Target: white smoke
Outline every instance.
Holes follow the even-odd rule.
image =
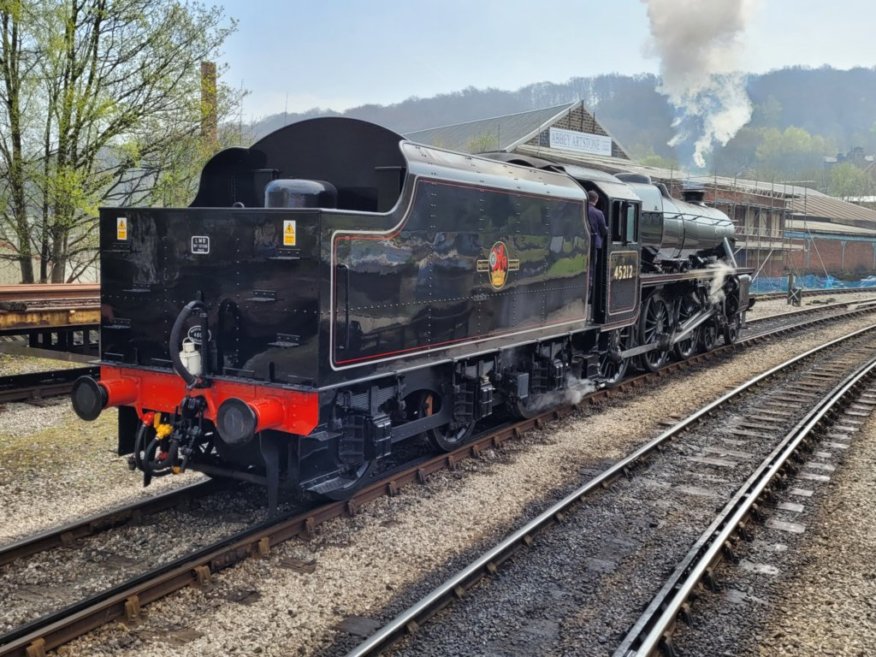
[[[725,297],[723,287],[727,276],[734,273],[735,269],[726,263],[720,260],[707,266],[707,268],[713,272],[713,277],[711,281],[709,293],[708,297],[710,302],[714,304],[723,301]]]
[[[667,96],[680,113],[673,126],[680,129],[669,145],[675,146],[691,138],[689,124],[694,123],[697,131],[693,156],[696,166],[705,167],[705,156],[716,142],[724,145],[751,119],[752,107],[745,88],[745,78],[737,69],[738,56],[742,46],[740,39],[760,0],[715,0],[692,2],[688,0],[642,0],[647,6],[653,40],[648,50],[660,58],[662,82],[659,91]]]
[[[562,404],[575,405],[579,404],[586,395],[596,390],[595,386],[591,380],[585,378],[579,379],[567,373],[566,380],[566,387],[562,390],[539,394],[534,399],[530,400],[527,410],[532,413],[543,411]]]

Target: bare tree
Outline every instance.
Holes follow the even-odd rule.
[[[40,254],[40,281],[63,282],[80,274],[96,258],[98,205],[113,197],[150,201],[163,172],[179,160],[178,148],[192,144],[200,125],[200,63],[213,57],[234,26],[219,9],[184,0],[32,0],[23,9],[21,0],[0,0],[0,30],[5,17],[18,28],[17,43],[30,45],[27,58],[9,36],[4,38],[4,49],[18,54],[19,65],[0,68],[7,89],[22,85],[21,67],[26,61],[30,125],[21,128],[22,161],[33,163],[21,185],[10,175],[7,237],[21,259],[23,281],[33,280],[35,274],[25,266],[34,252]],[[192,157],[200,162],[206,156],[202,147]],[[23,114],[22,95],[18,92],[19,116]],[[17,214],[23,196],[25,211]],[[10,134],[10,151],[14,151],[14,140]]]
[[[28,163],[24,148],[25,130],[24,114],[26,103],[24,86],[33,60],[27,56],[22,25],[25,15],[25,9],[21,0],[0,0],[0,95],[0,179],[6,180],[0,189],[0,237],[13,248],[11,257],[19,262],[23,281],[32,282],[34,278],[26,193],[26,171]]]

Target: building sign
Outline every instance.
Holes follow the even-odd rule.
[[[599,135],[568,130],[554,127],[549,128],[549,144],[551,148],[570,150],[598,155],[611,156],[612,152],[612,141],[610,137]]]

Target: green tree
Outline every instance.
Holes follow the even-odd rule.
[[[753,115],[753,122],[759,125],[769,127],[779,126],[781,122],[783,108],[781,103],[774,95],[770,94],[764,101],[755,107]]]
[[[181,158],[178,151],[198,135],[200,118],[200,62],[212,58],[234,27],[220,9],[182,0],[32,0],[0,0],[0,26],[14,20],[18,30],[19,75],[19,116],[26,113],[27,121],[19,121],[24,164],[29,166],[24,182],[9,176],[6,193],[10,199],[23,192],[28,199],[25,223],[29,234],[23,234],[16,208],[2,216],[4,233],[22,261],[22,281],[32,282],[34,274],[26,269],[32,252],[40,254],[40,281],[60,282],[75,277],[96,258],[97,207],[109,199],[147,201],[162,189],[162,175]],[[0,74],[8,88],[17,78],[0,64]],[[14,113],[7,99],[4,118],[11,124]],[[14,144],[14,134],[3,133],[0,142]],[[192,160],[204,160],[204,147],[191,155]]]
[[[873,194],[874,182],[867,173],[851,163],[846,162],[832,166],[828,180],[828,193],[833,196],[844,198]]]
[[[819,135],[812,135],[804,129],[792,126],[782,131],[775,128],[768,128],[763,131],[761,141],[756,150],[756,173],[763,178],[785,178],[807,172],[818,171],[822,167],[824,155],[836,151],[827,139]]]
[[[642,165],[666,169],[666,170],[679,169],[679,165],[676,158],[672,157],[665,157],[657,154],[652,147],[645,148],[640,145],[631,149],[631,156]]]

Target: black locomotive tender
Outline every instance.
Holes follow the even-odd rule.
[[[273,509],[279,485],[288,484],[338,500],[351,495],[399,442],[426,433],[438,449],[451,450],[467,440],[477,422],[500,410],[526,416],[586,386],[612,385],[633,365],[656,371],[672,356],[682,358],[736,337],[749,305],[750,275],[738,271],[733,256],[734,230],[728,216],[703,204],[672,199],[665,188],[640,175],[617,175],[505,153],[472,156],[414,143],[378,125],[344,118],[319,118],[286,126],[247,149],[231,148],[217,154],[205,165],[196,198],[190,208],[104,208],[100,213],[102,353],[100,382],[83,377],[74,387],[73,406],[82,419],[95,419],[105,406],[119,406],[119,451],[144,473],[144,480],[188,468],[267,484]],[[590,282],[591,238],[586,214],[588,190],[596,190],[610,227]]]

